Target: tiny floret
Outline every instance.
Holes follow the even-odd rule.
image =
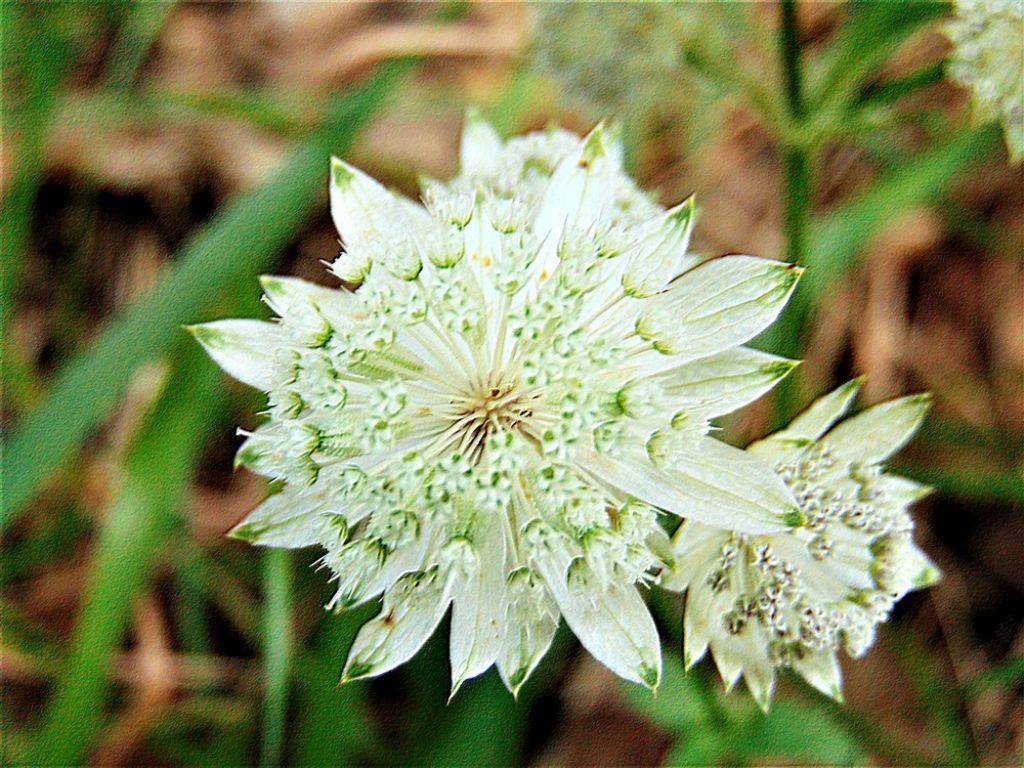
[[[839,650],[858,658],[872,645],[877,625],[887,620],[893,605],[909,591],[927,586],[938,578],[938,571],[912,540],[913,522],[906,508],[929,490],[904,478],[884,472],[880,463],[904,444],[918,427],[927,407],[927,397],[912,396],[877,405],[833,426],[844,415],[857,391],[857,382],[852,382],[817,401],[786,429],[750,446],[749,452],[770,462],[797,500],[800,516],[790,530],[756,536],[689,521],[682,524],[672,541],[674,563],[661,581],[666,588],[687,590],[684,624],[684,655],[687,666],[696,662],[710,649],[725,684],[731,688],[742,675],[755,700],[766,710],[771,699],[777,669],[788,666],[825,694],[841,700]]]
[[[343,246],[330,271],[345,284],[332,289],[289,277],[263,277],[262,286],[275,321],[224,320],[193,327],[197,339],[230,375],[267,393],[266,421],[248,433],[237,462],[274,481],[277,491],[240,523],[232,535],[259,546],[319,547],[334,590],[326,608],[339,611],[380,598],[381,612],[358,632],[343,671],[344,681],[379,675],[411,659],[450,611],[451,690],[493,666],[515,694],[545,654],[562,618],[595,658],[624,678],[655,689],[662,669],[659,636],[642,596],[672,559],[668,531],[683,517],[724,537],[793,536],[796,523],[831,543],[832,523],[816,527],[800,482],[751,451],[743,451],[708,436],[711,421],[760,397],[792,369],[794,362],[742,346],[774,321],[794,288],[800,270],[778,261],[735,255],[703,262],[687,251],[696,209],[691,199],[666,210],[644,194],[624,172],[616,128],[599,126],[584,138],[556,129],[505,140],[473,113],[462,136],[460,175],[448,181],[426,180],[419,203],[391,192],[361,171],[335,158],[330,165],[330,206]],[[893,511],[892,539],[866,552],[883,595],[902,590],[906,544]],[[858,457],[856,467],[874,479],[872,457]],[[885,476],[869,485],[887,488]]]

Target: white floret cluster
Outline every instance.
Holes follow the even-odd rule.
[[[266,547],[320,546],[335,589],[327,607],[339,610],[382,597],[381,613],[362,627],[347,658],[343,680],[382,674],[412,658],[451,609],[450,657],[453,689],[495,665],[508,688],[516,693],[549,647],[561,617],[596,658],[622,677],[655,688],[661,674],[661,642],[641,592],[679,564],[667,531],[686,518],[685,533],[702,524],[729,537],[804,536],[813,520],[797,474],[773,467],[780,459],[734,448],[708,436],[710,421],[762,396],[796,363],[742,346],[777,318],[801,271],[785,263],[741,255],[702,261],[687,251],[695,214],[693,199],[666,210],[642,193],[622,170],[621,149],[615,133],[600,126],[584,138],[556,129],[503,141],[487,123],[472,115],[463,133],[460,174],[449,182],[426,181],[420,203],[398,196],[342,160],[331,163],[331,211],[344,246],[330,270],[348,285],[333,289],[286,277],[263,277],[265,299],[278,317],[275,321],[223,320],[192,327],[197,338],[228,374],[269,394],[265,422],[245,437],[237,462],[275,482],[276,491],[235,529],[232,535]]]
[[[883,471],[879,463],[900,448],[916,430],[928,405],[926,396],[912,396],[877,405],[835,426],[853,400],[859,384],[853,381],[818,401],[786,429],[750,446],[749,451],[771,462],[793,493],[805,518],[803,524],[785,532],[754,536],[691,522],[684,523],[673,538],[674,566],[662,581],[666,588],[687,590],[684,658],[689,667],[710,650],[726,685],[733,686],[742,674],[754,698],[767,709],[778,668],[790,667],[826,695],[841,699],[841,677],[837,651],[859,658],[873,644],[877,625],[887,620],[893,605],[909,591],[933,583],[939,572],[912,541],[913,522],[906,508],[928,491],[924,486]]]

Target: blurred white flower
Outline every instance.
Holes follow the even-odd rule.
[[[724,530],[694,520],[683,523],[672,540],[674,563],[661,582],[666,588],[687,591],[684,619],[684,656],[687,667],[697,662],[710,649],[722,678],[731,689],[741,674],[755,699],[766,710],[771,699],[777,668],[789,666],[824,694],[841,699],[840,669],[836,654],[841,649],[858,658],[873,644],[875,629],[905,592],[934,583],[939,572],[912,541],[913,522],[906,508],[929,490],[905,478],[883,473],[879,464],[903,445],[917,429],[927,409],[928,398],[920,394],[877,405],[832,427],[847,412],[859,386],[853,381],[817,401],[786,429],[750,446],[749,452],[772,463],[799,503],[805,522],[791,530],[762,536]]]
[[[1024,0],[955,0],[955,18],[946,24],[945,30],[953,45],[947,70],[951,78],[971,89],[975,117],[980,121],[1001,120],[1010,156],[1015,161],[1024,156]]]
[[[281,488],[238,526],[233,535],[267,547],[322,546],[337,588],[329,608],[349,607],[384,594],[381,614],[360,629],[342,675],[345,680],[381,674],[411,658],[452,608],[450,651],[453,690],[495,663],[508,689],[517,691],[548,648],[561,615],[592,655],[623,677],[655,688],[661,671],[660,638],[637,588],[652,580],[670,549],[658,515],[674,515],[751,534],[778,532],[799,521],[801,515],[786,484],[758,457],[707,437],[708,421],[759,397],[792,369],[794,362],[740,346],[773,321],[792,292],[800,270],[784,263],[740,255],[700,263],[686,252],[695,213],[692,199],[666,211],[646,197],[623,172],[618,139],[601,125],[583,139],[558,129],[503,141],[488,124],[472,116],[464,129],[461,174],[449,183],[426,182],[422,206],[392,193],[339,159],[331,164],[331,211],[345,246],[331,270],[357,290],[331,290],[292,278],[265,277],[262,286],[280,321],[226,320],[193,327],[196,337],[228,374],[269,393],[268,419],[243,443],[237,462],[281,483]]]
[[[590,112],[601,115],[643,112],[659,105],[678,91],[683,54],[681,44],[697,16],[691,4],[681,3],[569,3],[541,3],[534,6],[536,35],[533,47],[533,63],[537,69],[554,77],[567,96],[584,104]]]

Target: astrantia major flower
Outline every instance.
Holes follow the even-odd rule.
[[[999,120],[1002,124],[1010,156],[1015,161],[1024,157],[1024,0],[955,0],[955,17],[946,25],[945,30],[953,45],[948,68],[951,77],[971,90],[973,107],[976,118],[982,121]]]
[[[757,535],[783,530],[801,518],[791,492],[768,463],[707,436],[709,420],[759,397],[791,369],[793,362],[741,346],[772,322],[792,292],[799,270],[784,263],[738,255],[701,263],[686,251],[695,214],[692,199],[666,211],[638,190],[622,169],[619,142],[601,126],[582,139],[558,129],[502,141],[488,124],[471,117],[464,132],[459,177],[423,186],[423,205],[401,198],[343,161],[331,161],[331,211],[344,245],[331,270],[355,290],[327,289],[292,278],[264,277],[265,297],[279,321],[227,320],[194,327],[195,335],[229,374],[269,393],[268,419],[241,446],[237,461],[281,484],[233,533],[256,544],[282,547],[321,546],[336,589],[329,608],[346,608],[384,595],[380,614],[361,628],[348,657],[344,680],[382,674],[415,655],[451,606],[450,658],[453,689],[495,664],[509,689],[516,692],[547,650],[561,616],[595,658],[623,677],[654,688],[661,672],[660,641],[639,589],[655,578],[670,550],[659,516],[678,516]]]
[[[841,699],[841,681],[837,653],[840,649],[857,658],[873,644],[876,626],[887,619],[892,607],[907,591],[932,584],[939,573],[912,541],[913,522],[906,507],[927,493],[927,489],[907,479],[883,472],[879,464],[903,445],[918,427],[928,405],[925,396],[912,396],[877,405],[833,427],[850,406],[858,388],[855,381],[818,400],[786,429],[750,446],[749,451],[771,463],[799,502],[805,522],[789,531],[760,535],[724,530],[693,521],[684,522],[673,538],[674,565],[661,581],[667,589],[687,589],[684,623],[684,656],[688,667],[710,650],[723,679],[730,688],[742,674],[754,698],[767,709],[778,667],[790,667],[826,695]]]

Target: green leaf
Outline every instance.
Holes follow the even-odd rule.
[[[741,747],[745,757],[755,763],[771,763],[781,758],[787,761],[798,761],[804,764],[839,765],[852,765],[862,759],[863,755],[855,740],[849,734],[813,710],[794,702],[782,700],[774,702],[769,713],[765,716],[754,715],[743,730],[743,737],[735,739],[736,746]]]

